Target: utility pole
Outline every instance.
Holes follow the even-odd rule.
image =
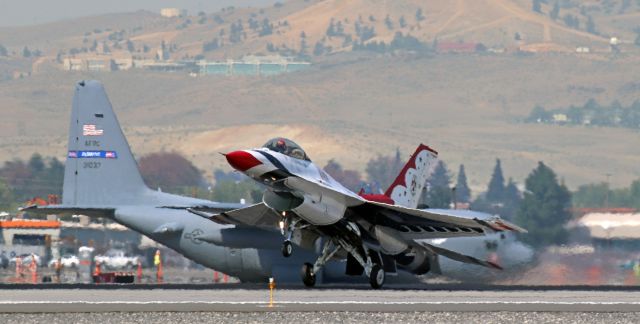
[[[611,175],[611,173],[606,173],[606,191],[605,204],[605,208],[609,208],[609,198],[610,186],[609,182]]]

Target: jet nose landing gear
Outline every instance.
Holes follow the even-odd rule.
[[[370,284],[372,288],[377,289],[381,288],[384,284],[385,280],[385,273],[383,269],[378,264],[374,264],[372,268],[371,269],[369,278],[370,280]]]
[[[291,242],[287,240],[287,241],[284,242],[282,248],[282,255],[285,257],[290,257],[293,252],[293,247]]]

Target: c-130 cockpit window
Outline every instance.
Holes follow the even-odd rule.
[[[268,141],[263,147],[286,155],[294,158],[303,160],[310,161],[309,157],[306,154],[302,148],[294,142],[288,139],[284,138],[275,138]]]

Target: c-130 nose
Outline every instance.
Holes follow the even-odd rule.
[[[263,163],[257,159],[250,153],[246,151],[240,150],[239,151],[235,151],[225,154],[225,156],[229,164],[235,169],[239,171],[243,172]]]

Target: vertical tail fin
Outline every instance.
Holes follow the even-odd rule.
[[[119,125],[103,86],[99,81],[81,81],[76,84],[70,123],[67,160],[65,166],[65,172],[63,190],[63,205],[95,205],[102,206],[115,204],[124,205],[139,201],[146,191],[150,191],[145,185],[126,139]]]
[[[428,178],[431,174],[436,165],[437,157],[437,152],[424,144],[420,144],[416,150],[393,183],[390,186],[384,194],[393,200],[396,205],[412,208],[417,208],[420,196]]]

